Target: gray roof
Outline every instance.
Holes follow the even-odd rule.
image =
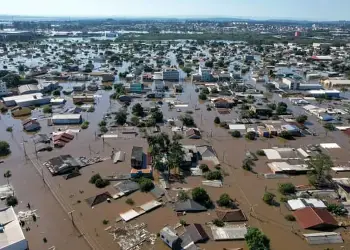
[[[18,87],[19,94],[20,93],[24,93],[28,91],[35,91],[39,92],[39,89],[37,85],[31,84],[25,84],[27,85],[22,85]]]
[[[126,180],[119,182],[113,186],[121,192],[126,193],[130,193],[136,191],[140,188],[139,184],[133,181],[129,180]]]
[[[165,228],[161,229],[160,233],[161,237],[164,241],[164,238],[168,243],[168,244],[172,245],[177,241],[178,241],[179,238],[176,233],[172,228],[168,227],[163,227]]]
[[[143,153],[143,148],[141,147],[133,146],[132,151],[132,159],[134,159],[141,162],[142,161]]]
[[[119,151],[115,153],[113,159],[113,163],[121,162],[125,160],[125,152],[121,151]]]
[[[186,231],[190,236],[193,242],[195,243],[199,242],[203,242],[209,239],[209,237],[205,231],[201,224],[195,224],[197,223],[193,224],[192,224],[186,227]]]
[[[175,203],[175,208],[173,209],[177,212],[181,212],[185,211],[190,212],[196,212],[207,211],[207,209],[205,207],[191,199],[187,199],[186,201],[179,201]]]

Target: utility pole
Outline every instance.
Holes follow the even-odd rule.
[[[75,210],[73,210],[68,213],[70,215],[72,224],[75,228],[74,216],[73,218],[73,212],[75,212]]]

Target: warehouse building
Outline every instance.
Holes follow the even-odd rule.
[[[81,124],[82,120],[82,116],[79,114],[54,114],[52,117],[52,122],[54,125],[71,124]]]
[[[19,94],[24,95],[28,94],[39,93],[40,91],[37,85],[31,84],[25,84],[27,85],[22,85],[18,87],[18,90]]]
[[[3,99],[5,105],[9,107],[12,106],[16,106],[25,107],[39,105],[49,104],[51,100],[51,97],[49,96],[42,96],[44,95],[40,93],[37,93],[33,94],[21,95],[17,96],[5,97]]]

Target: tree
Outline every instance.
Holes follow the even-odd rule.
[[[110,183],[109,181],[101,178],[99,180],[98,178],[95,182],[95,186],[98,188],[103,188],[109,185]]]
[[[279,136],[284,139],[287,139],[288,140],[292,138],[293,137],[291,133],[288,131],[285,130],[281,131]]]
[[[279,102],[276,109],[276,113],[279,115],[283,115],[287,113],[287,107],[288,107],[286,103],[282,102]]]
[[[296,219],[292,214],[288,214],[283,217],[288,221],[295,221]]]
[[[102,179],[102,178],[98,172],[97,174],[95,174],[90,178],[89,183],[94,184],[95,184],[95,183],[98,179]]]
[[[133,199],[129,198],[124,202],[129,205],[134,205],[134,203],[135,203]]]
[[[6,156],[10,154],[11,153],[10,146],[6,141],[0,141],[0,156]]]
[[[206,94],[202,92],[203,93],[200,93],[198,97],[199,97],[199,99],[204,101],[207,100],[207,95]]]
[[[120,125],[124,125],[126,123],[127,119],[127,114],[125,110],[119,110],[119,112],[117,112],[115,118],[116,122]]]
[[[151,191],[154,187],[154,183],[152,182],[153,181],[147,178],[141,177],[138,181],[138,182],[140,186],[140,190],[143,192],[147,192]]]
[[[206,191],[202,188],[201,187],[197,187],[192,190],[192,199],[197,202],[206,206],[208,206],[209,203],[210,205],[210,198]]]
[[[216,124],[220,124],[220,122],[221,122],[219,117],[215,117],[214,122]]]
[[[140,121],[139,117],[135,116],[133,116],[133,118],[132,116],[130,120],[132,124],[132,125],[137,126],[139,126],[137,125],[141,122]]]
[[[191,127],[193,127],[195,124],[192,116],[188,114],[186,114],[184,115],[179,117],[179,118],[182,122],[184,126]]]
[[[232,200],[230,196],[226,193],[225,193],[223,194],[222,194],[217,202],[218,205],[222,207],[226,207],[230,208],[232,205]]]
[[[220,171],[211,171],[213,172],[208,172],[206,176],[207,180],[220,180],[222,179],[222,175]]]
[[[237,130],[236,130],[232,132],[231,135],[232,137],[239,138],[241,137],[241,133]]]
[[[243,160],[242,167],[243,169],[247,171],[252,171],[253,168],[251,168],[255,165],[252,159],[248,158],[246,158]]]
[[[249,227],[245,236],[245,240],[246,240],[249,250],[270,250],[270,239],[265,235],[257,228],[251,227]]]
[[[201,93],[203,93],[207,95],[210,93],[209,89],[206,87],[205,87],[201,89]]]
[[[331,159],[328,155],[323,154],[319,154],[315,156],[310,158],[307,162],[308,168],[309,169],[308,173],[308,177],[310,184],[318,188],[327,187],[330,185],[331,178],[332,178],[329,172],[333,166],[333,163]]]
[[[205,164],[201,164],[199,167],[202,171],[204,173],[210,171],[209,167],[207,167],[209,166]]]
[[[167,155],[167,159],[169,170],[172,169],[177,169],[181,166],[185,152],[184,152],[181,144],[177,141],[173,141],[169,146],[169,150]]]
[[[213,61],[209,61],[209,60],[205,62],[205,67],[207,67],[212,68],[213,66]]]
[[[336,127],[331,123],[326,123],[326,125],[325,123],[323,127],[328,130],[331,131],[335,131],[336,129]]]
[[[303,124],[307,121],[308,117],[305,115],[301,115],[297,117],[296,120],[297,122]]]
[[[108,125],[107,124],[105,120],[103,120],[99,122],[101,123],[97,124],[101,127]]]
[[[82,129],[87,129],[89,125],[89,122],[88,121],[84,121],[81,126]]]
[[[132,108],[132,113],[137,116],[143,116],[144,111],[142,105],[139,103],[135,104]]]
[[[9,170],[7,170],[4,174],[4,178],[8,179],[7,180],[8,186],[9,184],[9,179],[12,175],[11,171]]]
[[[17,205],[18,203],[18,201],[16,197],[12,195],[8,196],[7,195],[6,201],[6,205],[9,206],[13,206],[13,207]]]
[[[43,108],[43,113],[52,113],[52,107],[49,105],[45,105]]]
[[[108,128],[105,126],[101,126],[100,128],[100,132],[103,133],[107,133],[108,132]]]
[[[249,131],[248,133],[247,131],[246,137],[245,135],[246,139],[251,140],[255,140],[256,136],[256,133],[253,131]]]
[[[163,115],[162,111],[158,108],[155,108],[155,109],[151,111],[151,116],[155,121],[157,123],[162,123],[163,121]]]
[[[266,204],[271,205],[273,204],[274,199],[275,195],[269,192],[265,192],[263,196],[263,200]]]
[[[261,156],[265,156],[265,154],[264,150],[260,150],[262,149],[256,151],[257,156],[258,155]]]
[[[281,194],[286,195],[295,193],[296,190],[294,184],[290,183],[281,183],[280,185],[279,183],[278,189]]]
[[[189,197],[187,193],[185,191],[181,190],[178,194],[178,200],[181,201],[185,201],[189,199]]]
[[[56,96],[60,96],[61,94],[60,90],[56,89],[58,90],[54,90],[52,93],[52,95]]]

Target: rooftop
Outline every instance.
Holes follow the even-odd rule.
[[[14,211],[13,207],[8,207],[0,210],[0,225],[1,223],[0,230],[0,249],[4,249],[10,246],[19,242],[23,242],[23,245],[26,246],[27,244],[26,240],[18,220],[17,216]]]

